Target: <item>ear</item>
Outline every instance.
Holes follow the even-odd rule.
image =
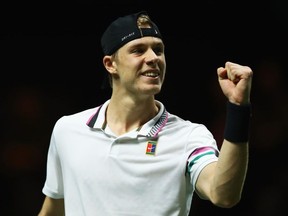
[[[111,74],[115,73],[117,71],[115,65],[116,67],[116,62],[112,60],[112,57],[111,56],[107,56],[107,55],[103,57],[103,64],[107,71]]]

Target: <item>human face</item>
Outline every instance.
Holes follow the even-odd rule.
[[[113,85],[113,89],[117,88],[117,91],[122,90],[126,91],[130,94],[143,95],[154,95],[160,92],[164,79],[166,71],[166,64],[164,52],[164,45],[161,39],[154,37],[144,37],[137,39],[131,41],[126,44],[117,51],[117,56],[115,59],[114,65],[118,75],[116,80],[114,78],[115,85]]]

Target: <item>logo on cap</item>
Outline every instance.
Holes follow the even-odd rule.
[[[123,41],[128,38],[136,34],[134,33],[136,32],[131,32],[133,33],[130,33],[127,35],[121,38],[121,41]]]

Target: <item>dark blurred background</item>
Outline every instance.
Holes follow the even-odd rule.
[[[251,136],[249,169],[241,202],[233,209],[223,209],[215,207],[207,201],[200,200],[195,194],[190,215],[240,215],[249,214],[263,216],[269,215],[288,216],[286,200],[288,176],[287,169],[286,147],[288,111],[287,80],[287,28],[288,16],[286,7],[280,0],[268,1],[214,1],[210,0],[194,2],[183,1],[165,2],[133,0],[135,1],[88,1],[76,4],[29,4],[1,6],[0,65],[1,74],[0,109],[0,215],[16,216],[20,215],[27,216],[37,215],[41,207],[44,197],[42,190],[46,173],[46,157],[52,129],[56,120],[62,116],[96,106],[110,97],[110,90],[102,88],[105,72],[102,63],[102,53],[100,45],[100,36],[109,23],[119,16],[145,9],[157,24],[163,36],[166,47],[167,73],[163,91],[156,97],[165,104],[168,111],[195,122],[203,123],[212,131],[220,145],[222,138],[225,116],[225,99],[218,84],[216,72],[217,67],[223,66],[227,60],[250,66],[255,71],[252,90],[253,118]]]

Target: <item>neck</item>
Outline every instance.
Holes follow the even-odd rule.
[[[119,101],[111,98],[110,102],[106,111],[106,121],[110,128],[115,134],[120,135],[128,132],[134,129],[139,128],[144,124],[156,116],[158,112],[158,108],[154,99],[155,98],[144,101],[134,101],[127,99],[123,99]]]

